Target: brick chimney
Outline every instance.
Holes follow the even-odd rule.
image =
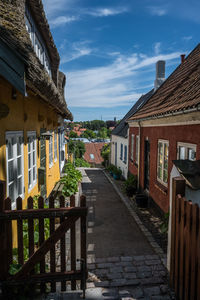
[[[154,91],[156,91],[161,85],[165,80],[165,61],[161,60],[159,61],[157,61],[156,66],[156,78],[154,82]]]
[[[185,60],[185,54],[183,54],[179,55],[181,56],[181,62],[182,64]]]

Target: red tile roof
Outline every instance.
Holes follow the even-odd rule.
[[[100,164],[103,162],[103,158],[101,156],[101,150],[105,143],[85,143],[85,147],[86,151],[84,155],[84,158],[87,162],[97,164],[99,165]],[[94,155],[94,159],[91,158],[90,154],[92,154]]]
[[[130,120],[137,120],[145,118],[152,118],[161,115],[177,112],[188,109],[196,108],[200,103],[200,43],[188,56],[183,63],[178,66],[177,68],[151,97],[147,103],[137,112],[133,116],[128,119]]]

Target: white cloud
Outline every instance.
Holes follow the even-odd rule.
[[[158,16],[162,16],[166,15],[168,11],[167,8],[163,7],[155,6],[151,6],[149,7],[148,8],[148,9],[152,15]]]
[[[154,51],[157,56],[160,52],[161,44],[161,42],[156,42],[154,45]]]
[[[118,7],[120,8],[99,8],[91,10],[87,10],[86,13],[86,14],[96,17],[104,17],[116,15],[126,12],[127,12],[127,8],[123,7]]]
[[[68,23],[70,23],[74,21],[78,20],[78,17],[74,16],[60,16],[58,17],[50,20],[50,23],[52,27],[56,27],[67,24]]]
[[[61,58],[61,63],[63,64],[79,58],[83,56],[90,55],[93,51],[94,50],[87,45],[90,43],[89,41],[77,42],[70,44],[68,44],[66,40],[64,40],[60,47],[60,49],[65,49],[65,52],[68,54],[64,54]]]
[[[45,11],[48,17],[49,18],[58,14],[59,12],[68,11],[75,5],[77,1],[75,0],[43,0],[43,4],[45,9]]]
[[[66,96],[67,102],[70,107],[105,107],[124,106],[129,105],[139,98],[145,86],[149,86],[149,76],[147,80],[144,79],[144,72],[147,72],[159,60],[171,61],[179,57],[180,53],[174,52],[174,53],[163,55],[162,54],[151,57],[143,56],[143,59],[139,53],[134,53],[129,56],[119,55],[110,65],[88,69],[69,72],[66,72],[67,79]],[[154,74],[152,76],[152,85],[153,87]]]
[[[187,41],[193,40],[191,39],[194,37],[190,36],[184,36],[182,39],[182,40]]]

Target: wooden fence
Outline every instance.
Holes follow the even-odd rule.
[[[192,204],[192,202],[188,201],[183,197],[185,189],[184,179],[178,178],[174,178],[173,181],[172,215],[172,224],[171,247],[170,277],[171,286],[175,291],[177,299],[184,300],[200,300],[200,207],[196,204]]]
[[[87,214],[86,199],[83,195],[80,198],[80,207],[75,207],[75,196],[70,196],[70,207],[65,207],[65,197],[59,196],[59,208],[55,207],[55,197],[49,197],[49,207],[44,209],[44,199],[39,196],[38,203],[38,208],[34,209],[34,201],[32,197],[28,197],[28,204],[27,209],[22,209],[22,199],[19,197],[16,201],[16,209],[11,211],[11,201],[8,197],[4,202],[4,207],[1,207],[0,216],[0,256],[1,260],[0,265],[0,283],[2,284],[4,292],[8,291],[9,286],[27,284],[39,284],[41,293],[46,290],[46,283],[50,283],[49,285],[52,293],[56,291],[56,282],[61,282],[61,290],[66,291],[66,282],[70,282],[72,291],[76,289],[77,280],[81,280],[81,288],[85,291],[87,271],[86,266],[86,218]],[[76,222],[80,219],[80,268],[77,268],[77,248],[76,241],[77,239]],[[70,266],[66,266],[66,232],[70,230],[71,243],[70,248]],[[17,254],[13,250],[12,232],[13,228],[12,223],[16,219],[17,227]],[[16,266],[16,258],[20,268],[15,274],[10,275],[10,267]],[[59,252],[60,260],[59,267],[56,262],[57,258],[57,252]],[[45,233],[48,226],[47,234]]]

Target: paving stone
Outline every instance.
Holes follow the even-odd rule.
[[[110,284],[110,286],[115,287],[123,286],[126,285],[126,280],[124,279],[117,279],[113,280]]]
[[[102,294],[102,288],[95,288],[87,290],[86,291],[86,299],[96,299],[100,300],[103,299]]]
[[[123,271],[122,267],[118,266],[119,267],[114,267],[110,268],[110,271],[111,273],[116,272],[123,272]]]
[[[105,263],[106,262],[106,258],[95,258],[95,262],[98,263]]]
[[[95,268],[95,264],[88,264],[87,266],[88,270],[94,270]]]
[[[102,294],[104,297],[113,296],[118,296],[118,289],[116,288],[104,288],[102,292]]]
[[[95,282],[95,286],[98,287],[109,287],[109,281],[102,281],[98,282]]]
[[[136,275],[138,279],[140,279],[147,278],[152,276],[152,273],[150,272],[137,272]]]
[[[166,285],[160,285],[160,289],[162,294],[167,294],[169,291],[169,287]]]
[[[160,295],[160,288],[157,286],[153,286],[155,287],[149,287],[144,289],[144,294],[148,296],[159,295]]]
[[[166,271],[166,268],[161,264],[157,265],[155,265],[151,266],[151,269],[157,271]]]
[[[151,270],[151,267],[143,265],[144,266],[138,266],[137,268],[139,272],[151,272],[152,268]]]
[[[161,261],[159,260],[147,260],[145,261],[146,265],[156,265],[161,264]]]
[[[129,289],[129,291],[132,297],[136,299],[141,299],[139,298],[143,297],[144,294],[142,289],[140,287],[136,287],[138,288]]]
[[[87,282],[87,289],[94,288],[95,286],[94,282]]]
[[[99,263],[98,265],[97,263],[97,268],[102,268],[102,269],[106,268],[110,268],[115,266],[114,265],[113,263]]]
[[[108,272],[108,269],[97,269],[93,272],[97,275],[103,275],[108,274],[109,270]]]
[[[159,256],[157,255],[147,255],[144,257],[148,260],[155,260],[159,259]]]
[[[144,261],[145,260],[145,256],[141,255],[142,256],[135,256],[133,257],[134,261]]]
[[[121,279],[122,277],[122,273],[109,273],[108,275],[107,273],[107,278],[112,280],[113,279]]]
[[[137,277],[136,278],[136,273],[123,273],[124,278],[129,279],[136,279]]]
[[[143,266],[144,265],[144,261],[133,261],[133,265],[136,266]]]
[[[129,267],[125,267],[124,270],[126,272],[136,272],[137,270],[137,268],[133,266]]]
[[[171,297],[166,295],[164,296],[158,295],[160,296],[153,296],[152,295],[151,300],[170,300],[171,298]]]
[[[126,279],[126,284],[124,285],[127,285],[136,286],[140,284],[140,281],[137,279]]]
[[[157,277],[152,277],[150,278],[141,279],[141,284],[144,285],[159,284],[165,283],[164,282],[163,278]]]
[[[121,260],[123,262],[130,262],[134,259],[133,258],[129,256],[125,256],[123,257],[122,255]]]
[[[120,266],[124,267],[128,266],[132,266],[132,263],[130,262],[119,262],[114,264],[116,265],[114,266]]]
[[[125,290],[119,290],[119,296],[122,297],[131,297],[131,295],[129,291]]]
[[[107,262],[115,263],[116,262],[120,262],[120,258],[118,257],[109,257],[105,260],[107,260]]]

